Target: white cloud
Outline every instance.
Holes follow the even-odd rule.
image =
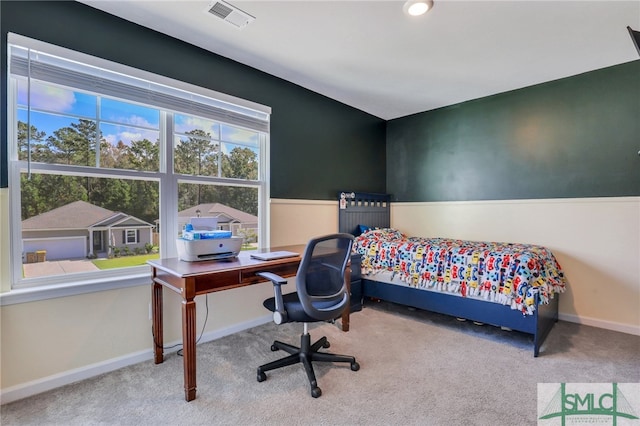
[[[116,128],[116,133],[102,134],[105,140],[112,145],[116,144],[120,141],[127,145],[131,145],[131,141],[138,141],[146,139],[152,142],[156,142],[159,136],[157,131],[146,131],[143,129],[121,128]]]
[[[148,120],[143,117],[132,115],[133,116],[119,118],[117,121],[128,124],[136,126],[149,127],[157,127],[150,123]]]
[[[71,112],[76,101],[73,91],[62,89],[62,88],[34,83],[31,87],[31,105],[36,108],[60,112]]]
[[[119,136],[121,140],[128,144],[132,141],[135,141],[144,139],[144,137],[142,133],[138,132],[134,132],[122,131]]]
[[[224,129],[223,139],[231,142],[243,145],[249,145],[247,146],[257,147],[258,141],[257,132],[238,128],[227,126],[225,126]]]
[[[200,118],[191,116],[187,116],[186,119],[176,123],[176,131],[180,133],[186,133],[196,129],[200,129],[208,133],[213,137],[216,137],[217,135],[216,123],[210,120]]]

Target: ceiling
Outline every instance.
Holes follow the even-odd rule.
[[[207,12],[210,1],[131,0],[127,1],[81,0],[85,4],[179,39],[263,71],[387,120],[639,59],[626,27],[640,30],[640,1],[579,0],[537,1],[518,0],[484,1],[435,0],[434,8],[423,17],[410,17],[402,12],[403,1],[267,1],[228,0],[231,4],[254,16],[256,20],[241,30]]]

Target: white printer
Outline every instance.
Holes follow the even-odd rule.
[[[236,257],[241,250],[243,241],[242,237],[233,236],[231,231],[216,230],[217,224],[217,219],[213,218],[191,218],[191,222],[186,225],[182,237],[177,239],[177,246],[179,258],[184,261],[194,262],[192,261],[216,260]]]

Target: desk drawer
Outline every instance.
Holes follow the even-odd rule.
[[[239,279],[240,274],[239,271],[223,271],[207,276],[200,276],[195,279],[195,290],[197,294],[201,294],[213,291],[217,291],[242,285]]]
[[[263,278],[256,275],[257,272],[270,272],[286,278],[288,277],[295,276],[298,268],[298,263],[294,264],[290,264],[270,265],[263,267],[258,267],[245,270],[241,271],[241,282],[245,284],[253,284],[266,281]]]

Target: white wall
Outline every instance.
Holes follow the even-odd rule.
[[[640,197],[607,198],[527,200],[464,202],[392,203],[392,225],[406,234],[476,240],[486,240],[538,244],[551,249],[564,270],[569,281],[569,288],[560,298],[560,319],[640,335]]]
[[[139,362],[152,362],[151,321],[149,317],[149,305],[151,298],[151,285],[128,288],[5,306],[0,307],[1,342],[2,404],[56,387]],[[201,343],[270,321],[271,316],[262,306],[262,301],[274,293],[270,282],[197,297],[197,332],[199,336],[206,319],[205,298],[208,298],[209,314]],[[164,345],[168,346],[181,342],[181,299],[176,293],[164,290]],[[175,391],[181,393],[181,387]]]
[[[338,218],[337,201],[297,200],[271,199],[271,234],[270,241],[272,246],[299,244],[306,244],[312,237],[338,232]]]
[[[570,285],[559,306],[562,319],[640,335],[640,198],[514,201],[421,203],[392,203],[392,226],[414,235],[497,240],[541,244],[553,250],[569,278]],[[149,285],[0,307],[0,360],[2,404],[58,386],[138,362],[152,362],[151,322],[148,314],[151,291]],[[271,200],[271,246],[306,243],[311,237],[337,231],[337,201]],[[203,340],[209,340],[269,321],[271,316],[262,308],[262,300],[272,294],[271,284],[267,283],[208,295],[210,313]],[[179,341],[181,324],[179,296],[165,290],[165,345]],[[0,278],[2,287],[7,288],[8,249],[6,244],[7,192],[0,189]],[[205,318],[205,297],[199,296],[197,300],[197,329],[199,333]]]
[[[1,401],[5,403],[138,362],[152,362],[151,322],[148,315],[152,288],[148,285],[4,306],[0,307],[0,369]],[[273,295],[272,284],[264,283],[208,295],[209,314],[202,342],[270,321],[272,316],[262,307],[262,300]],[[317,234],[335,232],[337,228],[337,203],[323,201],[273,200],[271,204],[271,246],[282,245],[303,244]],[[175,293],[164,290],[164,346],[181,341],[181,324],[180,297]],[[8,208],[8,189],[0,189],[0,283],[3,291],[9,291]],[[206,317],[205,296],[197,296],[197,330],[199,334]]]

